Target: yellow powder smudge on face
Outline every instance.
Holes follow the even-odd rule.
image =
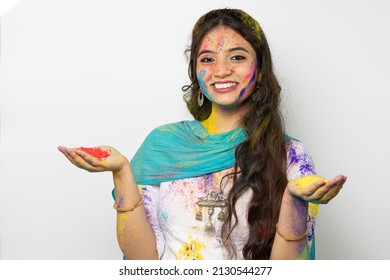
[[[320,176],[314,175],[308,175],[294,180],[293,181],[297,186],[300,190],[304,189],[316,182],[321,181],[325,181],[325,182],[330,181]]]

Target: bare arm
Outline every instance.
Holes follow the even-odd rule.
[[[284,193],[282,200],[278,224],[278,231],[275,236],[270,258],[273,259],[306,259],[308,256],[304,254],[304,249],[307,244],[307,226],[308,204],[310,202],[318,204],[326,204],[335,197],[343,186],[347,178],[340,175],[327,182],[323,180],[318,180],[308,186],[300,187],[293,181],[289,183]]]
[[[286,241],[280,234],[276,233],[270,257],[272,259],[297,259],[302,253],[307,241],[305,236],[307,225],[308,202],[296,199],[287,192],[285,191],[282,201],[277,230],[285,236],[292,237],[298,237],[303,236],[302,239],[294,241]]]
[[[158,255],[156,247],[156,239],[152,228],[147,218],[145,210],[143,205],[141,205],[134,210],[126,212],[117,212],[117,237],[119,245],[127,260],[128,259],[158,259]],[[129,163],[127,163],[121,171],[113,173],[114,182],[116,194],[116,202],[118,208],[126,208],[135,205],[141,198],[141,196],[136,185]]]
[[[141,195],[136,184],[128,159],[111,147],[99,147],[109,152],[109,156],[103,159],[98,159],[78,149],[71,149],[63,147],[57,148],[75,165],[90,172],[97,172],[112,171],[116,195],[116,204],[118,209],[124,209],[135,205],[141,200]],[[117,211],[117,236],[119,245],[126,259],[158,259],[158,255],[156,247],[156,239],[152,228],[146,215],[143,205],[142,204],[132,211],[121,212]]]

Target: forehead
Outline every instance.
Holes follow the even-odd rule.
[[[242,37],[239,33],[228,27],[224,26],[218,26],[207,33],[203,39],[201,43],[201,49],[209,49],[218,48],[218,49],[226,47],[230,48],[231,47],[242,46],[251,47],[251,44]]]

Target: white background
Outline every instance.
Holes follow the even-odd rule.
[[[50,0],[24,0],[1,17],[1,66],[0,251],[0,259],[120,259],[122,255],[117,245],[115,233],[115,212],[112,208],[111,190],[113,186],[110,174],[90,174],[71,165],[55,147],[59,145],[78,146],[112,145],[130,158],[149,131],[158,125],[190,118],[182,98],[181,86],[188,83],[186,59],[184,53],[193,25],[198,18],[210,9],[227,7],[243,9],[259,20],[267,36],[274,59],[275,69],[283,89],[283,109],[289,135],[302,140],[313,156],[319,174],[326,177],[344,174],[349,178],[342,192],[328,205],[320,207],[317,228],[317,259],[390,259],[390,227],[387,216],[390,211],[389,169],[390,93],[388,81],[390,72],[390,2],[385,0],[345,1],[276,0],[242,1],[188,1]]]

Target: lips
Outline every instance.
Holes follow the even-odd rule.
[[[212,84],[212,86],[215,92],[221,93],[225,93],[228,92],[233,91],[237,88],[238,84],[239,83],[228,81],[230,82],[219,82]]]

